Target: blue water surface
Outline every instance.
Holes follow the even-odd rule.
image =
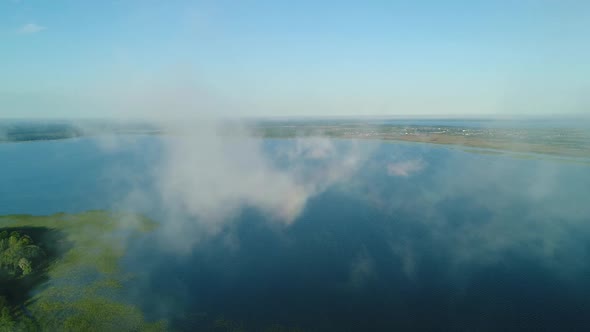
[[[229,228],[195,244],[189,252],[162,251],[157,232],[149,237],[132,241],[123,265],[132,272],[140,271],[139,279],[128,285],[130,297],[153,319],[168,318],[178,330],[194,330],[204,317],[224,317],[256,329],[276,324],[314,331],[391,331],[395,330],[468,331],[526,330],[535,331],[584,331],[590,323],[590,165],[539,158],[520,159],[510,155],[490,155],[441,146],[402,143],[356,142],[369,156],[355,173],[311,197],[301,215],[289,226],[276,226],[262,211],[245,206]],[[158,202],[150,171],[165,155],[161,137],[137,137],[110,150],[90,138],[56,141],[0,144],[0,214],[78,212],[93,209],[120,209],[132,190],[144,191],[155,202],[138,210],[165,224],[166,216]],[[289,168],[289,162],[276,151],[297,143],[293,140],[263,140],[263,149],[278,167]],[[410,163],[414,170],[398,174],[390,170]],[[350,141],[335,141],[335,146],[348,145]],[[311,174],[317,165],[308,163]]]

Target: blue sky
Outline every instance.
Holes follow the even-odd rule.
[[[151,1],[59,1],[0,0],[0,117],[104,117],[142,114],[143,109],[159,112],[181,109],[188,113],[210,112],[233,116],[413,116],[479,115],[509,116],[590,114],[590,1],[542,0],[498,1]]]

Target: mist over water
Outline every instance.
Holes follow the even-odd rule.
[[[146,214],[161,224],[158,231],[145,237],[130,239],[130,249],[122,264],[127,271],[140,272],[137,279],[125,286],[128,300],[139,304],[152,319],[167,318],[177,329],[190,330],[204,317],[224,317],[257,328],[276,323],[310,330],[361,331],[419,328],[431,330],[580,330],[590,322],[590,267],[588,263],[590,236],[590,170],[588,165],[539,159],[520,159],[507,155],[477,154],[440,146],[323,139],[243,140],[204,141],[201,137],[178,137],[132,136],[109,141],[86,138],[71,140],[0,145],[0,214],[74,212],[95,209],[132,210]]]
[[[0,0],[0,331],[188,331],[193,332],[590,331],[590,79],[590,1],[58,1]]]

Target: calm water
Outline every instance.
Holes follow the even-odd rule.
[[[470,153],[438,146],[363,142],[359,143],[369,157],[356,172],[309,199],[301,215],[288,227],[273,225],[261,211],[248,206],[233,218],[232,227],[222,230],[197,243],[191,251],[181,253],[161,249],[161,243],[153,238],[135,240],[124,264],[128,270],[141,271],[140,278],[129,286],[129,296],[153,318],[166,317],[179,329],[190,330],[205,317],[223,317],[257,327],[274,323],[318,331],[382,331],[416,329],[442,331],[552,330],[587,330],[590,318],[590,165]],[[91,139],[7,144],[0,144],[0,214],[25,213],[37,214],[123,208],[132,189],[155,195],[150,171],[163,155],[162,141],[156,137],[141,137],[110,150],[102,148]],[[279,151],[296,143],[291,140],[265,140],[263,149],[279,167],[290,167]],[[139,210],[164,223],[164,206],[149,204]],[[316,163],[309,161],[305,174],[313,174]]]

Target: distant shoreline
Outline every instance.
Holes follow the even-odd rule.
[[[412,142],[454,146],[520,153],[529,153],[559,157],[578,158],[590,158],[590,130],[575,128],[491,128],[426,124],[422,125],[385,123],[377,124],[370,124],[358,122],[348,122],[340,123],[319,121],[321,122],[263,122],[250,125],[248,128],[252,137],[265,138],[292,138],[319,137],[349,139],[367,139],[398,142]],[[152,127],[102,127],[88,132],[72,125],[65,124],[49,126],[30,124],[22,127],[11,127],[2,131],[0,126],[0,143],[50,141],[106,135],[169,135],[171,134]],[[219,135],[233,135],[231,128],[220,127]]]

